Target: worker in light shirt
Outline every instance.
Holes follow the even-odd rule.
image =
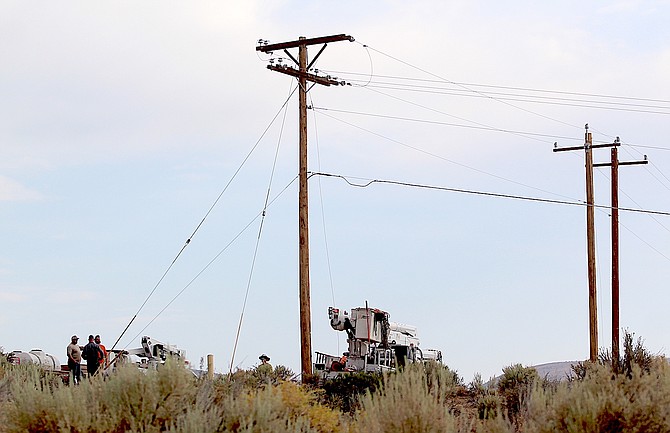
[[[81,353],[81,348],[78,344],[78,337],[74,334],[71,338],[71,343],[67,346],[68,368],[70,372],[70,384],[76,385],[80,383],[81,379],[81,362],[82,358]]]

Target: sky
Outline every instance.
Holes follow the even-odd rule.
[[[527,2],[459,1],[300,2],[296,1],[100,1],[30,2],[0,1],[0,239],[0,345],[5,351],[41,348],[65,361],[70,335],[100,334],[108,347],[138,348],[142,334],[182,347],[196,367],[207,354],[214,354],[217,371],[254,367],[263,352],[275,363],[299,372],[297,173],[298,109],[294,78],[266,69],[272,56],[255,51],[259,38],[272,43],[339,34],[352,35],[356,40],[330,43],[315,63],[313,73],[336,77],[347,85],[311,87],[308,94],[309,171],[345,177],[312,176],[309,180],[312,350],[336,355],[346,350],[346,337],[328,326],[328,306],[347,310],[367,305],[389,312],[392,321],[418,326],[421,347],[442,350],[445,363],[469,382],[478,372],[484,379],[500,374],[504,366],[588,359],[589,339],[585,194],[584,151],[553,152],[554,147],[583,146],[586,123],[596,144],[621,139],[620,161],[648,159],[650,164],[620,167],[620,207],[656,211],[660,214],[620,211],[620,326],[642,338],[653,354],[670,350],[667,306],[670,302],[670,81],[670,1]],[[611,343],[610,169],[595,169],[596,218],[599,348]],[[594,162],[610,162],[608,148],[594,150]],[[513,199],[508,196],[548,199],[569,204]],[[321,47],[310,46],[310,61]]]

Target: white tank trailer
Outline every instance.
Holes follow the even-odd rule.
[[[40,349],[34,349],[28,352],[24,352],[16,350],[10,353],[9,359],[12,364],[19,365],[34,364],[39,365],[46,370],[53,371],[61,371],[61,365],[57,357],[51,354],[49,354]]]

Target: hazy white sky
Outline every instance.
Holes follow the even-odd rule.
[[[668,1],[512,2],[433,1],[333,2],[260,1],[30,2],[4,0],[0,4],[0,224],[4,248],[0,253],[0,345],[7,350],[43,349],[63,359],[70,335],[101,334],[108,347],[116,340],[257,142],[256,148],[121,341],[121,346],[136,347],[142,334],[185,347],[196,366],[203,355],[214,353],[219,372],[228,370],[245,294],[250,287],[234,365],[248,369],[264,351],[277,363],[299,371],[297,271],[297,185],[293,184],[273,202],[264,221],[253,272],[250,276],[262,210],[277,155],[269,196],[275,197],[297,174],[297,100],[294,94],[285,115],[280,109],[295,84],[290,77],[265,69],[270,56],[254,51],[259,37],[273,42],[344,33],[357,40],[330,44],[315,65],[322,73],[337,76],[353,85],[310,90],[310,170],[343,175],[577,202],[584,199],[583,152],[552,153],[553,143],[563,146],[583,145],[584,123],[589,123],[596,143],[622,139],[621,161],[650,157],[651,165],[620,168],[620,206],[670,212],[670,38]],[[329,328],[326,308],[333,304],[344,309],[369,305],[390,312],[392,320],[418,326],[423,346],[442,350],[447,364],[469,380],[476,371],[489,378],[511,363],[535,364],[588,358],[588,301],[584,208],[379,184],[357,189],[336,178],[315,177],[310,180],[313,350],[336,354],[346,349],[345,338]],[[670,216],[621,212],[621,325],[643,337],[652,352],[668,351],[666,311],[669,302]],[[600,347],[610,343],[610,212],[596,211],[599,300]],[[596,203],[609,205],[609,170],[596,171]],[[596,163],[609,161],[608,150],[595,151]],[[159,314],[182,289],[184,293]]]

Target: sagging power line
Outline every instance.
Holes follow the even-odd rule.
[[[405,187],[434,190],[441,191],[500,198],[551,204],[572,206],[587,207],[587,203],[579,201],[570,201],[518,195],[513,194],[499,193],[484,191],[449,187],[385,179],[370,179],[331,173],[319,172],[310,172],[308,177],[321,176],[341,179],[351,186],[361,188],[366,188],[375,184],[386,184]],[[660,211],[644,209],[630,208],[621,208],[620,206],[619,211],[659,215],[670,216],[670,211]],[[594,203],[591,207],[611,210],[611,206],[596,204]],[[352,179],[364,182],[360,183],[352,181]]]

